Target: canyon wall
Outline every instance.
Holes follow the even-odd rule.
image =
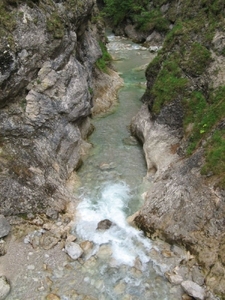
[[[65,186],[66,182],[82,162],[82,157],[90,146],[85,140],[92,129],[89,118],[92,109],[98,78],[102,72],[96,68],[95,63],[103,55],[98,42],[104,42],[104,31],[101,24],[97,20],[93,21],[98,11],[95,0],[77,1],[55,1],[49,0],[25,1],[3,0],[0,5],[1,26],[0,31],[0,120],[0,213],[6,216],[17,214],[26,215],[30,213],[46,213],[50,217],[54,217],[58,211],[65,210],[66,203],[74,197]]]
[[[151,7],[161,12],[161,16],[169,23],[168,31],[162,34],[154,28],[148,32],[149,36],[146,41],[150,47],[155,46],[162,47],[153,61],[146,70],[147,88],[142,98],[144,105],[132,122],[131,131],[142,141],[146,158],[148,171],[147,177],[152,180],[152,186],[145,195],[145,203],[135,220],[137,225],[151,238],[159,237],[171,243],[185,246],[194,256],[192,264],[197,263],[204,273],[206,285],[224,300],[225,294],[225,258],[224,254],[225,240],[225,198],[224,155],[225,151],[224,142],[225,125],[224,89],[225,85],[224,76],[225,61],[224,56],[225,39],[224,24],[225,7],[223,1],[200,1],[196,3],[188,1],[172,1],[151,1]],[[163,37],[163,42],[152,38],[159,36]]]

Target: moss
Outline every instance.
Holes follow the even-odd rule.
[[[102,53],[102,54],[101,58],[98,59],[95,64],[98,69],[106,73],[107,73],[107,68],[112,59],[110,54],[109,54],[105,45],[101,42],[99,42],[99,45],[101,49]]]
[[[186,89],[188,82],[187,78],[182,77],[182,73],[178,63],[179,61],[177,58],[175,53],[163,63],[161,68],[155,81],[151,92],[155,99],[153,105],[152,110],[154,113],[158,113],[163,105],[173,101],[180,98],[185,95]]]
[[[191,50],[185,51],[184,56],[186,60],[182,62],[182,67],[185,72],[192,76],[198,76],[202,74],[209,65],[211,61],[211,54],[209,50],[205,47],[199,43],[195,42],[196,43],[193,43],[190,49]]]
[[[150,11],[144,11],[140,14],[135,16],[134,21],[135,19],[136,24],[136,28],[144,32],[149,32],[153,30],[155,30],[159,32],[167,32],[169,29],[169,24],[168,20],[164,18],[160,10],[156,9],[154,9]]]
[[[206,150],[206,161],[204,165],[201,170],[201,174],[204,175],[217,175],[218,179],[218,181],[217,185],[224,189],[225,189],[225,130],[216,130],[213,135],[209,142],[207,143]]]
[[[1,1],[0,6],[0,24],[5,30],[9,31],[13,31],[16,27],[16,22],[15,13],[8,8],[6,4],[3,4],[5,3]]]
[[[57,12],[53,12],[49,18],[47,20],[47,28],[49,32],[53,33],[53,36],[57,39],[59,39],[63,37],[64,35],[64,24],[61,18],[58,14]]]

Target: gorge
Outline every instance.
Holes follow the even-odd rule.
[[[124,40],[124,56],[118,60],[117,65],[126,60],[126,53],[133,44],[138,50],[131,61],[139,60],[149,65],[146,70],[147,86],[144,93],[142,80],[125,86],[133,97],[142,98],[143,104],[134,118],[129,102],[125,104],[122,114],[133,119],[129,128],[132,135],[137,137],[142,143],[147,165],[136,178],[129,167],[134,163],[134,168],[141,169],[142,153],[122,158],[119,172],[110,157],[89,164],[92,145],[86,140],[94,129],[89,118],[118,108],[114,105],[122,82],[115,71],[107,69],[110,59],[105,48],[106,39],[104,24],[95,1],[5,0],[0,3],[0,22],[1,42],[0,46],[1,122],[0,154],[1,236],[0,278],[4,281],[3,274],[10,280],[12,289],[9,294],[5,283],[7,299],[74,299],[136,299],[153,297],[159,299],[224,299],[224,249],[225,245],[224,230],[224,117],[224,2],[203,0],[195,4],[188,1],[138,1],[134,7],[134,1],[98,1],[100,8],[105,5],[105,13],[115,33],[129,37],[143,46]],[[122,189],[123,208],[131,193],[126,184],[112,185],[112,192],[98,187],[99,181],[123,179],[123,172],[127,174],[137,191],[143,176],[146,176],[142,192],[145,202],[142,207],[132,202],[126,214],[134,214],[132,224],[136,224],[154,243],[149,247],[150,240],[141,237],[138,243],[143,244],[148,256],[160,275],[153,275],[155,282],[152,287],[148,280],[151,275],[142,269],[146,263],[139,257],[128,266],[134,269],[128,271],[126,263],[117,269],[111,261],[111,271],[104,265],[96,265],[95,259],[109,259],[113,254],[106,244],[95,250],[96,241],[86,237],[92,230],[83,224],[77,225],[77,221],[87,207],[87,202],[83,208],[76,191],[83,178],[85,190],[92,179],[98,192],[93,199],[94,203],[100,194],[107,194],[100,202],[110,202],[111,193]],[[88,270],[96,271],[113,283],[112,290],[99,294],[103,287],[100,279],[95,281],[84,273]],[[135,138],[125,129],[127,136],[123,137],[122,148],[137,147]],[[82,258],[69,257],[70,248],[80,244]],[[105,125],[94,125],[105,143],[104,135],[108,122],[104,116]],[[116,121],[107,135],[122,134],[120,124]],[[127,78],[132,81],[139,71],[129,64]],[[109,144],[106,152],[112,156],[118,156],[115,150]],[[93,166],[95,171],[82,171],[81,164]],[[119,218],[112,219],[112,225],[105,233],[113,231]],[[98,141],[94,151],[104,153]],[[29,289],[18,281],[19,276],[24,278]],[[129,227],[123,237],[135,230]],[[114,3],[120,11],[119,17],[115,12]],[[160,51],[151,56],[147,48],[153,51]],[[127,272],[134,272],[133,277],[126,277]],[[139,191],[133,198],[141,199]],[[142,250],[133,244],[131,248]],[[89,257],[91,249],[96,252]],[[0,300],[6,297],[0,293]]]

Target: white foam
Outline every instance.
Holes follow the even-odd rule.
[[[83,239],[91,241],[98,245],[105,244],[110,244],[112,249],[112,257],[116,260],[118,264],[124,264],[133,266],[136,258],[139,257],[143,265],[150,260],[146,253],[151,248],[151,244],[149,240],[143,237],[139,231],[129,225],[126,220],[125,210],[129,200],[130,188],[124,183],[107,183],[103,188],[99,195],[95,199],[85,198],[78,206],[78,215],[77,217],[78,221],[76,227],[77,234]],[[99,222],[104,219],[108,219],[115,224],[107,230],[96,230]]]

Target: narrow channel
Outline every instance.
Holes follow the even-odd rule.
[[[150,62],[153,56],[147,49],[135,44],[124,38],[120,38],[109,34],[108,50],[115,59],[114,66],[124,80],[124,86],[119,92],[119,104],[114,113],[93,120],[95,130],[90,139],[93,149],[80,170],[81,186],[77,192],[82,202],[78,205],[77,224],[74,230],[80,241],[90,241],[93,245],[86,254],[83,265],[80,269],[88,294],[101,300],[138,299],[147,299],[172,300],[181,298],[179,288],[172,288],[162,274],[168,266],[161,264],[154,259],[152,254],[157,252],[157,246],[149,239],[144,237],[142,233],[127,223],[127,217],[138,210],[143,201],[141,196],[147,185],[152,184],[144,179],[146,174],[146,167],[142,147],[130,136],[129,127],[132,118],[137,112],[141,105],[140,98],[144,91],[145,80],[144,71],[144,66]],[[97,228],[102,220],[109,220],[106,229]]]

